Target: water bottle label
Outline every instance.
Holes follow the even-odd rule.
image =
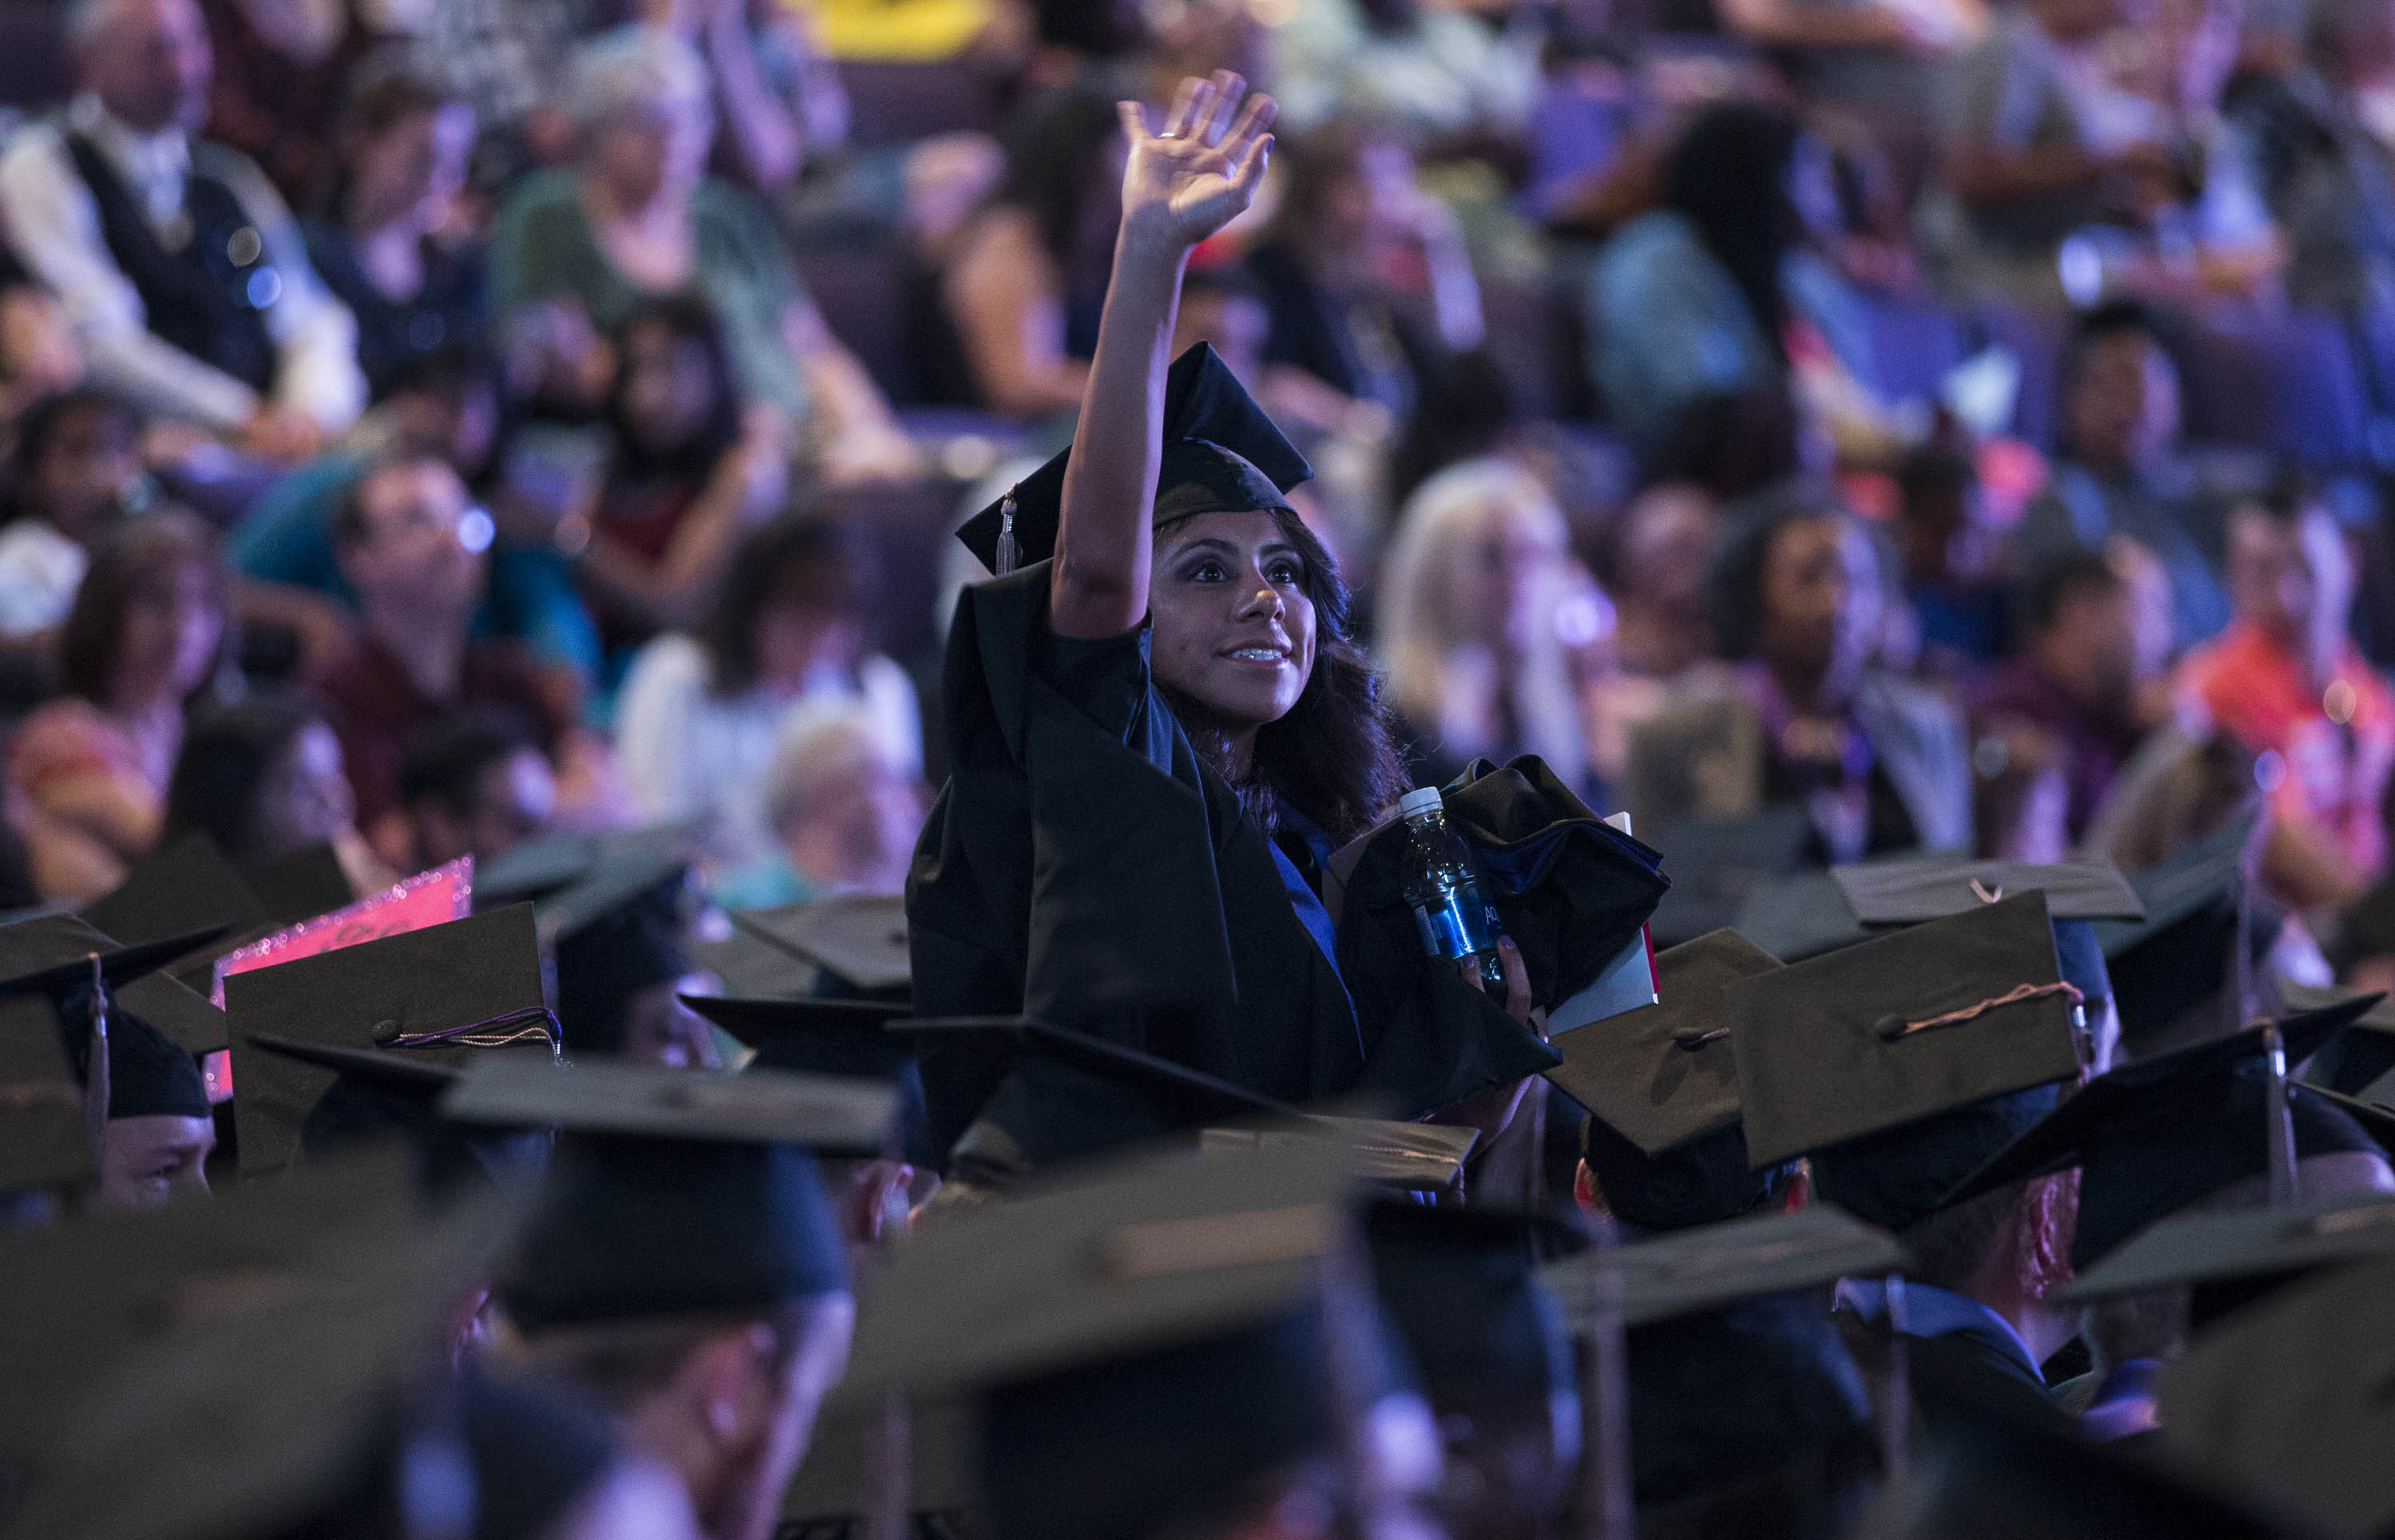
[[[1488,933],[1486,907],[1475,891],[1461,888],[1443,893],[1438,903],[1413,905],[1418,930],[1427,953],[1433,956],[1451,960],[1460,960],[1491,949],[1493,942]]]

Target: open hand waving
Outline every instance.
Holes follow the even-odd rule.
[[[1150,132],[1145,109],[1135,101],[1118,104],[1130,151],[1122,186],[1124,231],[1185,250],[1210,237],[1248,207],[1266,163],[1273,139],[1268,131],[1277,110],[1273,99],[1262,93],[1248,95],[1242,76],[1224,71],[1209,79],[1184,78],[1160,132]]]

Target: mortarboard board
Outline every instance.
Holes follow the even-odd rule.
[[[1162,458],[1153,515],[1157,524],[1204,512],[1290,509],[1287,491],[1311,478],[1312,470],[1208,344],[1200,343],[1177,357],[1168,372],[1162,427]],[[1061,500],[1069,446],[1016,484],[1004,498],[965,522],[958,538],[994,573],[1051,558],[1061,524]],[[1011,540],[1014,558],[1000,564],[1001,546]]]
[[[1956,1186],[1938,1206],[1948,1206],[2023,1180],[2074,1165],[2081,1167],[2073,1266],[2090,1266],[2150,1224],[2267,1168],[2264,1064],[2267,1028],[2259,1028],[2121,1067],[2093,1080]],[[2290,1084],[2287,1101],[2298,1155],[2378,1148],[2349,1117],[2308,1086]],[[2289,1063],[2301,1062],[2341,1031],[2377,997],[2367,997],[2328,1010],[2290,1017],[2277,1025]]]
[[[773,1000],[798,1000],[815,996],[818,975],[817,966],[745,931],[727,927],[729,933],[718,940],[694,936],[687,946],[691,960],[701,969],[715,976],[729,997]]]
[[[1899,1271],[1907,1262],[1904,1249],[1893,1236],[1827,1204],[1818,1202],[1802,1209],[1744,1217],[1608,1248],[1588,1255],[1548,1264],[1540,1269],[1541,1280],[1563,1304],[1567,1318],[1580,1331],[1594,1313],[1589,1268],[1594,1266],[1621,1278],[1624,1324],[1634,1327],[1711,1311],[1750,1298],[1823,1286],[1842,1278],[1876,1276]]]
[[[1932,857],[1836,866],[1830,872],[1855,916],[1866,925],[1911,925],[1965,912],[2010,896],[2034,890],[2044,894],[2049,917],[2054,920],[2142,921],[2146,909],[2128,882],[2109,858],[2084,857],[2053,863]]]
[[[458,1124],[440,1117],[433,1108],[438,1098],[463,1072],[452,1062],[438,1062],[423,1054],[323,1044],[265,1033],[250,1033],[248,1045],[269,1055],[331,1070],[337,1077],[314,1103],[299,1131],[298,1148],[311,1163],[351,1146],[403,1139],[415,1158],[419,1186],[438,1201],[467,1184],[504,1184],[538,1174],[548,1154],[546,1132]]]
[[[237,870],[244,882],[271,919],[288,927],[351,905],[359,898],[336,848],[330,842],[317,842],[279,855],[242,863]]]
[[[1333,1138],[1349,1143],[1359,1178],[1422,1192],[1452,1188],[1478,1135],[1471,1128],[1308,1113],[1200,1071],[1078,1031],[1023,1017],[892,1020],[884,1029],[924,1052],[957,1051],[986,1055],[995,1073],[1004,1074],[1007,1059],[1019,1054],[1077,1076],[1087,1093],[1124,1106],[1114,1122],[1124,1145],[1182,1129],[1198,1128],[1203,1147],[1223,1150],[1303,1138]]]
[[[233,864],[208,835],[194,830],[136,864],[120,885],[78,911],[86,923],[125,943],[137,944],[218,927],[229,933],[252,930],[272,920],[262,901],[251,891]]]
[[[1666,1230],[1715,1222],[1748,1212],[1770,1191],[1774,1177],[1751,1171],[1739,1111],[1737,1070],[1720,990],[1728,980],[1778,970],[1779,962],[1731,931],[1718,931],[1657,954],[1660,1002],[1554,1037],[1566,1063],[1547,1076],[1591,1110],[1583,1135],[1583,1157],[1610,1213],[1643,1230]]]
[[[2080,1073],[2080,1032],[2069,988],[2060,980],[2044,896],[2032,892],[1887,936],[1833,954],[1724,985],[1750,1160],[1758,1166],[1878,1135],[1994,1098],[2052,1085]]]
[[[1766,881],[1753,887],[1738,905],[1731,928],[1780,960],[1793,964],[1871,939],[1871,933],[1855,918],[1840,888],[1826,870],[1814,870]]]
[[[2302,1069],[2303,1081],[2348,1095],[2395,1105],[2395,1082],[2387,1079],[2395,1069],[2395,998],[2381,998],[2355,1019],[2350,1029],[2316,1053]],[[2280,1000],[2289,1011],[2303,1013],[2327,1009],[2359,998],[2362,992],[2341,988],[2314,988],[2283,980],[2275,985]]]
[[[563,885],[549,888],[532,901],[538,932],[555,957],[557,1013],[568,1051],[610,1054],[619,1051],[630,1002],[642,992],[679,982],[695,970],[682,944],[682,901],[689,860],[678,836],[659,830],[590,838],[578,848],[586,861]]]
[[[2174,1464],[2337,1534],[2381,1534],[2395,1525],[2395,1465],[2387,1455],[2395,1440],[2395,1407],[2386,1389],[2395,1379],[2395,1341],[2364,1324],[2377,1320],[2395,1287],[2395,1260],[2381,1256],[2306,1279],[2200,1332],[2182,1357],[2163,1368],[2158,1385],[2159,1452]]]
[[[814,901],[774,909],[734,912],[730,917],[734,928],[822,969],[860,990],[871,993],[898,990],[910,984],[911,969],[904,900],[894,896],[857,896]]]
[[[817,1075],[841,1075],[892,1081],[904,1075],[914,1052],[906,1041],[884,1029],[887,1024],[909,1014],[906,1005],[884,1002],[823,999],[783,1000],[683,995],[682,1002],[757,1052],[756,1066]]]
[[[2244,944],[2246,851],[2256,823],[2249,816],[2235,820],[2129,880],[2145,908],[2145,918],[2133,922],[2097,922],[2095,928],[2112,982],[2125,1038],[2153,1042],[2235,983],[2233,964],[2238,946]]]
[[[895,1097],[888,1088],[859,1081],[756,1070],[733,1076],[611,1062],[587,1063],[548,1074],[520,1062],[492,1061],[472,1067],[443,1098],[443,1114],[461,1120],[554,1125],[562,1135],[542,1196],[500,1283],[501,1298],[521,1327],[536,1332],[590,1322],[757,1308],[847,1289],[844,1249],[821,1175],[808,1151],[871,1157],[888,1140]]]
[[[136,1016],[191,1053],[208,1053],[226,1046],[225,1016],[202,997],[159,971],[168,962],[206,943],[218,932],[206,929],[157,938],[139,945],[124,946],[74,915],[50,913],[0,927],[0,992],[42,993],[63,1006],[87,994],[93,956],[97,955],[116,1012]]]
[[[427,1494],[405,1480],[406,1446],[422,1427],[406,1410],[446,1365],[443,1334],[457,1298],[489,1265],[509,1228],[511,1211],[496,1201],[470,1206],[431,1226],[405,1216],[387,1220],[346,1255],[324,1254],[269,1287],[228,1291],[188,1304],[181,1321],[150,1340],[56,1409],[52,1434],[19,1471],[23,1485],[10,1532],[69,1540],[204,1540],[232,1534],[366,1532],[365,1514],[398,1498],[406,1529],[430,1517],[408,1507]]]
[[[2097,1299],[2171,1286],[2306,1271],[2329,1265],[2395,1253],[2395,1196],[2382,1193],[2344,1193],[2283,1206],[2259,1206],[2177,1215],[2148,1226],[2079,1274],[2064,1293],[2071,1299]]]
[[[1778,805],[1743,817],[1689,820],[1669,827],[1653,839],[1672,884],[1649,919],[1649,935],[1655,946],[1667,949],[1734,924],[1747,897],[1768,883],[1790,877],[1806,866],[1815,831],[1808,810],[1800,805]]]
[[[559,1069],[519,1055],[490,1055],[470,1064],[440,1099],[441,1113],[457,1121],[527,1127],[551,1125],[580,1134],[656,1141],[784,1142],[832,1155],[871,1158],[882,1152],[889,1136],[895,1095],[888,1087],[859,1080],[752,1069],[738,1074],[677,1069],[614,1061],[583,1062]]]
[[[332,1069],[259,1049],[247,1040],[252,1032],[335,1046],[388,1049],[454,1066],[505,1046],[547,1063],[555,1057],[555,1029],[545,1005],[531,909],[516,906],[228,976],[225,983],[228,1012],[235,1025],[234,1058],[236,1126],[244,1175],[271,1173],[290,1162],[320,1102],[342,1076]]]

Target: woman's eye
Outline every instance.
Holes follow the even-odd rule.
[[[1186,580],[1197,582],[1222,582],[1227,576],[1223,566],[1216,563],[1209,561],[1197,564],[1186,569],[1184,575]]]
[[[1303,570],[1297,564],[1290,562],[1278,562],[1271,564],[1267,569],[1267,575],[1270,580],[1277,585],[1293,585],[1303,581]]]

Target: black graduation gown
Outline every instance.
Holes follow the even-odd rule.
[[[2057,1433],[2070,1433],[2075,1421],[2007,1346],[1976,1331],[1961,1330],[1929,1337],[1905,1336],[1907,1380],[1915,1414],[1925,1421],[1996,1412],[2024,1425]],[[1838,1309],[1832,1317],[1858,1363],[1871,1375],[1874,1397],[1881,1393],[1889,1335],[1885,1321],[1868,1321],[1853,1310]]]
[[[906,904],[918,1016],[1026,1015],[1176,1061],[1293,1105],[1336,1097],[1356,1086],[1366,1063],[1366,1042],[1337,971],[1296,912],[1265,837],[1227,784],[1203,765],[1149,676],[1147,629],[1096,642],[1057,638],[1047,627],[1049,564],[1043,562],[962,593],[951,630],[944,678],[944,715],[954,770],[933,809],[909,877]],[[926,1147],[912,1153],[943,1167],[955,1142],[976,1119],[1002,1134],[1023,1162],[1035,1166],[1089,1154],[1163,1131],[1152,1110],[1083,1072],[1033,1058],[999,1065],[966,1051],[925,1058]]]

